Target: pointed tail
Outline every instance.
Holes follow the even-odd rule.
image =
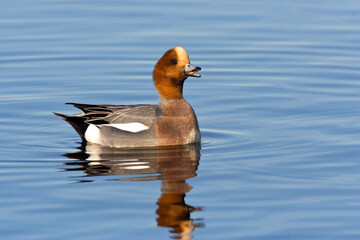
[[[58,113],[53,112],[53,114],[61,118],[70,124],[83,139],[84,139],[85,132],[89,124],[87,123],[85,123],[85,118],[75,115],[66,115]]]

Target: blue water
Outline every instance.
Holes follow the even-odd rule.
[[[357,0],[341,1],[174,1],[87,1],[5,0],[0,2],[0,239],[37,239],[256,239],[360,239],[360,4]],[[71,114],[78,111],[63,103],[68,102],[117,104],[157,103],[158,97],[150,79],[153,66],[166,50],[178,45],[188,50],[192,64],[202,67],[200,79],[187,79],[183,94],[196,111],[203,138],[200,146],[126,151],[82,144],[80,138],[64,121],[52,115],[52,111]]]

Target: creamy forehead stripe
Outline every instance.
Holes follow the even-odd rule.
[[[186,62],[190,61],[188,59],[188,55],[186,51],[181,47],[175,47],[174,49],[176,52],[180,61]]]
[[[106,124],[106,126],[110,126],[121,130],[125,131],[134,132],[132,133],[143,131],[148,129],[150,128],[141,123],[137,122],[132,122],[134,123],[117,124]]]

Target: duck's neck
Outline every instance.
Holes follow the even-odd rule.
[[[183,84],[178,84],[168,83],[168,82],[164,84],[162,82],[161,84],[159,83],[155,84],[155,85],[160,97],[167,100],[179,100],[183,99]]]
[[[178,99],[170,99],[164,98],[161,94],[159,97],[159,105],[164,108],[165,108],[171,105],[172,106],[183,105],[185,105],[183,104],[188,105],[188,102],[183,98],[182,97]]]
[[[161,71],[156,70],[156,67],[153,73],[153,79],[154,85],[156,88],[159,94],[160,98],[162,98],[168,100],[178,100],[183,99],[183,85],[186,78],[182,79],[176,79],[172,78]]]

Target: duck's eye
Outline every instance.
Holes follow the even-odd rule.
[[[176,65],[178,63],[176,59],[172,59],[171,62],[171,64]]]

